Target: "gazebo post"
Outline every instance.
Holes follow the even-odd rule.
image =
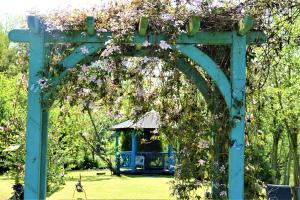
[[[131,149],[132,147],[131,151],[132,149],[131,154],[131,171],[133,174],[136,170],[135,160],[137,151],[137,135],[134,131],[131,135],[132,142]]]
[[[173,148],[172,144],[169,144],[168,147],[168,154],[169,166],[169,170],[168,168],[169,172],[169,173],[173,173],[174,169],[174,167],[171,167],[171,163],[173,166],[174,162],[173,153]]]
[[[116,165],[116,170],[117,174],[120,174],[120,160],[119,145],[119,137],[120,131],[116,131],[115,134],[116,137],[114,138],[116,139],[115,142],[116,146],[115,149]]]

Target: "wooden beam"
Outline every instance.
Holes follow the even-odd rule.
[[[141,36],[145,36],[146,35],[149,23],[149,21],[148,17],[144,16],[142,16],[141,18],[140,16],[139,23],[138,32]]]
[[[231,106],[231,87],[230,83],[228,79],[220,67],[207,55],[199,49],[193,45],[187,44],[185,45],[179,45],[179,47],[175,47],[175,45],[172,46],[172,48],[179,50],[181,53],[187,56],[200,66],[213,80],[216,84],[219,90],[223,96],[227,106],[229,109]]]
[[[201,93],[209,107],[211,110],[211,107],[209,99],[210,99],[209,94],[211,92],[207,84],[205,79],[202,76],[197,70],[196,68],[192,66],[182,58],[178,58],[177,61],[178,65],[175,67],[177,68],[194,84],[200,93]]]
[[[46,188],[47,166],[47,134],[48,114],[41,101],[43,95],[40,87],[37,83],[39,79],[38,73],[45,68],[45,54],[44,32],[38,24],[37,18],[29,17],[28,20],[28,24],[31,29],[29,51],[29,72],[28,93],[28,97],[26,139],[26,150],[25,173],[25,188],[24,199],[46,199]]]
[[[22,43],[22,42],[27,43],[30,41],[30,31],[27,29],[15,29],[11,31],[8,34],[9,39],[13,42]]]
[[[79,31],[67,32],[55,31],[50,32],[45,32],[45,43],[104,43],[109,40],[112,34],[109,32],[103,33],[99,36],[95,35],[84,35]],[[192,44],[215,45],[223,45],[232,44],[232,39],[234,32],[197,32],[193,37],[189,37],[187,34],[180,34],[176,40],[176,44]],[[30,31],[25,29],[18,29],[10,31],[9,36],[10,40],[14,42],[29,42],[30,35]],[[267,36],[262,32],[251,32],[246,35],[247,44],[261,44],[267,41]],[[148,37],[150,43],[159,43],[159,41],[163,40],[167,41],[169,38],[162,34],[149,34]],[[137,33],[133,36],[133,40],[127,44],[133,44],[142,43],[147,40],[147,36],[142,36]]]
[[[87,31],[88,35],[92,36],[93,35],[95,34],[95,22],[94,17],[90,16],[88,16],[87,19]]]
[[[52,86],[48,93],[44,95],[44,99],[45,99],[49,98],[49,94],[50,94],[57,89],[58,84],[60,84],[64,77],[68,74],[69,70],[70,69],[76,66],[76,64],[80,63],[82,60],[87,59],[88,56],[91,55],[100,50],[104,47],[104,44],[102,43],[85,43],[87,44],[83,44],[75,49],[72,53],[62,60],[59,64],[62,65],[65,70],[59,74],[60,75],[50,80],[50,82],[49,82]],[[88,53],[86,54],[82,52],[82,48],[84,48],[88,49]]]
[[[34,16],[28,16],[27,19],[27,23],[29,28],[31,32],[36,33],[40,33],[42,29],[42,24],[39,19],[38,17]]]
[[[230,139],[231,143],[229,151],[229,182],[228,180],[229,188],[228,187],[229,195],[229,200],[244,199],[244,139],[245,117],[245,104],[246,82],[246,40],[245,36],[241,36],[235,35],[233,38],[233,43],[231,47],[231,64],[230,68],[231,91],[231,95],[230,118],[231,122]]]
[[[247,34],[251,29],[253,25],[254,21],[254,18],[250,16],[247,15],[243,17],[244,18],[239,21],[238,34],[242,36]]]
[[[249,44],[255,44],[259,45],[264,43],[267,42],[268,37],[267,36],[267,35],[262,32],[249,32],[246,36],[246,43]]]
[[[91,55],[100,50],[104,47],[104,44],[102,43],[84,43],[78,47],[69,55],[60,62],[60,66],[61,65],[66,69],[71,68],[85,58],[90,55]]]
[[[189,37],[190,36],[194,36],[198,31],[199,33],[200,25],[200,17],[198,16],[192,16],[189,20],[188,25],[187,23],[186,29]]]
[[[139,23],[138,32],[139,36],[143,36],[141,38],[141,42],[139,43],[135,43],[135,46],[136,50],[141,50],[142,48],[142,42],[144,42],[146,38],[145,36],[146,36],[147,31],[149,23],[149,21],[148,17],[142,16],[141,18],[140,16]],[[133,37],[136,38],[138,37]]]

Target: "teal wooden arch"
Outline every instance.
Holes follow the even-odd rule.
[[[244,199],[244,153],[245,99],[246,59],[246,44],[257,44],[265,42],[266,36],[260,32],[249,32],[250,29],[248,23],[243,23],[239,31],[225,32],[198,32],[197,23],[195,26],[197,30],[192,29],[186,34],[181,34],[176,40],[176,45],[172,46],[173,50],[179,51],[199,65],[215,82],[224,98],[226,104],[230,111],[230,117],[232,121],[232,125],[230,133],[230,139],[232,144],[229,151],[229,183],[228,187],[229,199]],[[46,32],[38,18],[34,16],[28,16],[28,25],[29,29],[20,29],[12,30],[9,34],[10,40],[14,42],[22,42],[29,43],[29,80],[27,122],[26,139],[25,182],[25,199],[45,199],[46,195],[47,155],[47,145],[48,109],[42,104],[41,99],[45,98],[40,88],[36,86],[38,79],[38,72],[45,69],[48,44],[57,43],[78,43],[89,49],[88,55],[82,53],[79,46],[66,58],[60,63],[66,70],[52,83],[58,83],[65,75],[69,69],[89,55],[103,48],[106,41],[110,39],[111,33],[102,33],[100,38],[94,31],[94,19],[88,16],[86,35],[78,31],[70,31],[66,32],[56,31]],[[194,46],[199,44],[204,45],[229,45],[231,48],[231,55],[230,76],[228,79],[224,73],[211,58]],[[203,78],[200,73],[183,60],[181,60],[178,67],[197,87],[202,94],[207,99],[209,90]],[[144,34],[145,29],[140,28],[140,31],[134,35],[130,44],[140,44],[146,41],[153,43],[158,43],[162,40],[168,40],[168,37],[162,34]]]

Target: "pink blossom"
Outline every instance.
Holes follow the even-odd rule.
[[[141,60],[141,63],[144,64],[148,63],[150,60],[149,58],[145,56],[145,58],[144,56]]]
[[[202,0],[192,0],[188,2],[190,2],[190,3],[195,5],[199,5],[204,1]]]
[[[87,65],[85,64],[84,63],[81,67],[81,68],[84,73],[88,71],[89,69]]]
[[[144,91],[142,87],[138,87],[136,91],[136,93],[137,97],[141,97],[144,96]]]
[[[147,40],[145,40],[142,44],[142,46],[147,47],[151,45],[151,43]]]
[[[80,48],[81,52],[84,54],[89,54],[89,49],[85,46],[84,46]]]
[[[106,48],[101,54],[101,56],[106,57],[110,56],[112,53],[116,52],[120,52],[121,48],[120,50],[120,46],[112,46],[108,45],[110,46],[106,46]]]
[[[209,142],[205,140],[201,140],[198,145],[198,147],[204,149],[208,149],[209,147]]]
[[[226,197],[227,196],[227,192],[225,191],[221,191],[220,194],[221,197]]]
[[[69,102],[72,98],[72,97],[68,95],[67,97],[66,95],[66,98]]]
[[[121,62],[123,63],[122,64],[126,67],[128,68],[129,67],[133,64],[132,63],[130,60],[125,60]]]
[[[81,92],[79,92],[79,95],[82,96],[88,96],[90,94],[91,90],[87,88],[83,88]]]
[[[45,88],[49,87],[48,80],[47,78],[42,78],[38,80],[37,83],[39,85],[41,89],[45,89]]]
[[[87,137],[90,135],[86,132],[84,132],[83,131],[82,136]]]
[[[167,49],[171,49],[171,47],[166,41],[162,40],[161,40],[159,45],[161,49],[166,50]]]
[[[175,21],[174,25],[177,27],[182,26],[184,25],[184,21],[180,20],[176,21]]]
[[[202,166],[207,162],[203,160],[201,159],[198,161],[200,166]]]
[[[176,18],[175,17],[173,14],[165,13],[166,14],[162,14],[162,18],[161,16],[162,20],[167,21],[172,21]]]
[[[220,172],[224,173],[225,171],[225,166],[223,164],[220,168]]]
[[[102,80],[100,79],[99,78],[96,82],[96,84],[100,87],[102,84]]]
[[[92,82],[96,82],[97,76],[95,75],[93,75],[89,77],[89,81]]]

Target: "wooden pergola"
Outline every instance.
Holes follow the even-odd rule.
[[[238,30],[229,32],[199,32],[200,24],[200,17],[192,17],[189,22],[187,32],[178,36],[174,45],[172,45],[172,51],[178,51],[184,56],[192,60],[202,68],[215,83],[223,97],[230,112],[230,119],[233,123],[230,133],[231,146],[229,152],[229,199],[244,199],[244,153],[245,101],[246,61],[246,46],[250,44],[256,44],[266,42],[266,36],[260,32],[250,32],[252,24],[252,18],[246,16],[240,21]],[[27,123],[26,138],[25,199],[45,199],[46,195],[47,159],[47,142],[48,112],[49,108],[42,104],[42,99],[47,98],[36,83],[39,79],[38,73],[41,71],[47,71],[47,63],[49,48],[50,44],[61,43],[81,44],[72,52],[59,63],[63,66],[64,70],[59,76],[51,80],[51,85],[55,88],[67,73],[71,69],[77,64],[82,62],[85,58],[105,48],[105,42],[109,40],[112,34],[109,32],[97,34],[94,27],[95,23],[93,17],[88,17],[86,34],[82,34],[82,31],[62,31],[56,30],[48,32],[37,16],[28,16],[28,25],[29,29],[12,30],[9,34],[10,41],[24,43],[29,43],[29,78]],[[231,47],[230,77],[228,78],[219,66],[207,55],[195,46],[200,44],[203,45],[226,45]],[[204,79],[198,71],[183,59],[181,59],[176,67],[186,75],[197,87],[203,95],[205,99],[209,99],[209,90]],[[168,36],[163,34],[158,34],[147,33],[148,21],[146,17],[141,17],[138,31],[132,38],[131,45],[141,44],[146,41],[152,44],[156,44],[163,40],[168,41]],[[86,54],[81,51],[82,46],[90,51]],[[139,50],[132,55],[139,55]]]

